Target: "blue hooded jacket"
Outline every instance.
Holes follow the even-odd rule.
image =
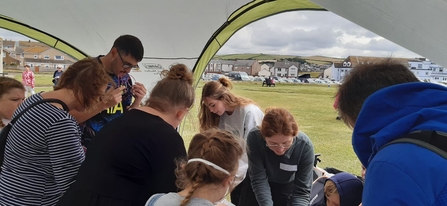
[[[363,182],[360,180],[355,176],[349,173],[343,172],[339,173],[338,173],[331,177],[325,181],[329,180],[333,181],[337,189],[338,195],[339,193],[340,202],[340,206],[358,206],[362,201]]]
[[[354,150],[363,165],[367,168],[363,196],[363,206],[378,205],[447,205],[447,166],[447,160],[429,150],[410,143],[393,144],[380,150],[382,146],[413,131],[422,130],[433,130],[447,132],[447,87],[429,83],[418,82],[401,84],[382,89],[374,93],[366,99],[354,127],[352,141]]]

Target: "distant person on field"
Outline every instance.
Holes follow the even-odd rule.
[[[15,79],[7,77],[0,77],[0,130],[8,124],[11,120],[14,112],[23,101],[25,99],[24,92],[25,94],[25,89],[22,83]]]
[[[102,101],[97,105],[95,109],[91,111],[79,112],[73,111],[71,114],[76,118],[79,123],[83,123],[83,138],[82,136],[83,145],[87,147],[90,142],[94,137],[102,128],[104,126],[114,119],[120,116],[132,108],[138,108],[147,92],[147,91],[143,84],[137,82],[134,84],[129,74],[132,69],[138,68],[138,63],[142,60],[144,51],[142,43],[137,37],[129,35],[122,35],[116,39],[111,49],[107,55],[101,55],[95,58],[97,61],[104,66],[108,74],[114,81],[114,88],[111,84],[107,89],[107,93]],[[134,97],[134,101],[132,103],[132,97]]]
[[[362,200],[363,182],[355,176],[349,173],[342,172],[334,175],[326,180],[324,187],[324,191],[326,206],[358,206],[361,204]]]
[[[53,78],[52,83],[53,81],[53,86],[56,86],[62,74],[63,74],[62,65],[58,65],[56,70],[53,74]]]
[[[333,108],[337,111],[337,115],[336,120],[341,120],[341,119],[338,109],[338,103],[339,95],[337,94],[334,101],[333,106]]]
[[[31,95],[35,94],[34,90],[35,78],[34,73],[30,70],[30,66],[29,65],[25,65],[25,70],[22,74],[22,82],[25,87],[25,97],[29,96],[28,95],[28,93]]]
[[[292,114],[285,109],[279,108],[267,109],[260,128],[254,128],[249,134],[247,139],[249,164],[247,180],[252,184],[244,184],[242,188],[241,199],[238,205],[261,206],[284,206],[288,205],[299,206],[308,206],[310,201],[310,195],[313,178],[314,150],[312,142],[307,135],[302,132],[298,131],[298,126]]]
[[[244,148],[241,144],[239,138],[228,132],[215,129],[212,129],[207,131],[196,134],[192,139],[188,151],[188,157],[181,161],[178,166],[176,171],[178,187],[184,189],[178,193],[174,191],[167,194],[156,194],[151,197],[146,204],[146,206],[195,206],[199,205],[206,206],[212,206],[216,203],[221,203],[229,193],[229,192],[235,188],[235,184],[241,176],[238,176],[238,170],[239,160],[244,152]]]
[[[423,135],[426,131],[431,134],[435,129],[441,138],[447,138],[444,134],[447,133],[447,87],[435,84],[422,82],[409,70],[407,66],[389,59],[380,63],[360,65],[352,69],[339,89],[339,104],[338,108],[343,121],[353,129],[352,142],[354,151],[362,164],[366,167],[366,175],[363,196],[363,205],[413,205],[424,206],[439,205],[443,206],[447,205],[447,179],[443,178],[447,172],[447,159],[430,150],[411,143],[396,143],[383,147],[394,140],[403,138],[409,134]]]
[[[215,81],[209,81],[203,86],[200,105],[199,114],[200,129],[203,131],[214,128],[218,128],[229,131],[243,140],[246,141],[248,135],[250,130],[261,124],[264,114],[261,109],[257,106],[255,102],[249,99],[234,95],[230,90],[232,87],[231,81],[226,77],[222,77]],[[245,181],[232,192],[231,197],[233,204],[238,204],[241,185],[245,183]],[[244,167],[248,166],[247,156],[244,154],[243,160],[245,161]]]
[[[8,134],[0,176],[0,205],[38,205],[51,206],[56,204],[59,199],[74,181],[79,168],[85,157],[80,141],[81,134],[76,120],[64,109],[81,111],[93,109],[103,96],[106,88],[112,81],[104,69],[95,59],[88,58],[79,61],[70,66],[62,77],[54,91],[39,93],[28,97],[19,107],[14,114],[13,118],[29,106],[42,100],[55,99],[62,101],[62,103],[53,103],[47,102],[36,105],[27,110],[15,123]]]

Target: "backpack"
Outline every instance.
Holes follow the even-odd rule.
[[[24,109],[12,119],[10,123],[8,124],[1,130],[0,135],[0,173],[1,171],[1,167],[3,164],[5,149],[7,140],[7,136],[17,120],[27,111],[31,108],[39,104],[41,104],[47,102],[52,102],[61,104],[64,110],[68,112],[68,108],[65,103],[58,99],[43,99],[41,100],[36,102],[30,105]]]
[[[321,176],[313,182],[311,190],[309,206],[326,206],[326,204],[324,196],[324,187],[326,180],[330,177],[325,176]]]
[[[400,143],[411,143],[427,149],[437,154],[446,159],[447,159],[447,133],[431,130],[419,130],[410,133],[401,138],[397,139],[386,144],[379,149],[379,151],[388,146],[393,144]]]

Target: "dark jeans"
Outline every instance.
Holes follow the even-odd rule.
[[[293,182],[282,184],[270,182],[269,183],[271,191],[272,200],[274,204],[274,206],[285,206],[292,205],[288,202],[290,202],[292,192],[294,187]],[[235,204],[238,206],[259,206],[252,188],[250,179],[247,174],[247,178],[243,181],[247,180],[247,184],[241,185],[242,187],[241,195],[240,199],[239,204]]]

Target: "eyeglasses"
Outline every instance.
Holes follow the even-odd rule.
[[[275,149],[279,148],[286,149],[290,148],[293,143],[293,140],[290,141],[290,142],[282,144],[270,144],[266,143],[266,146],[270,148]]]
[[[123,64],[122,68],[123,67],[125,69],[136,69],[140,67],[137,65],[132,65],[126,62],[124,62],[124,61],[120,53],[121,52],[117,52]]]

